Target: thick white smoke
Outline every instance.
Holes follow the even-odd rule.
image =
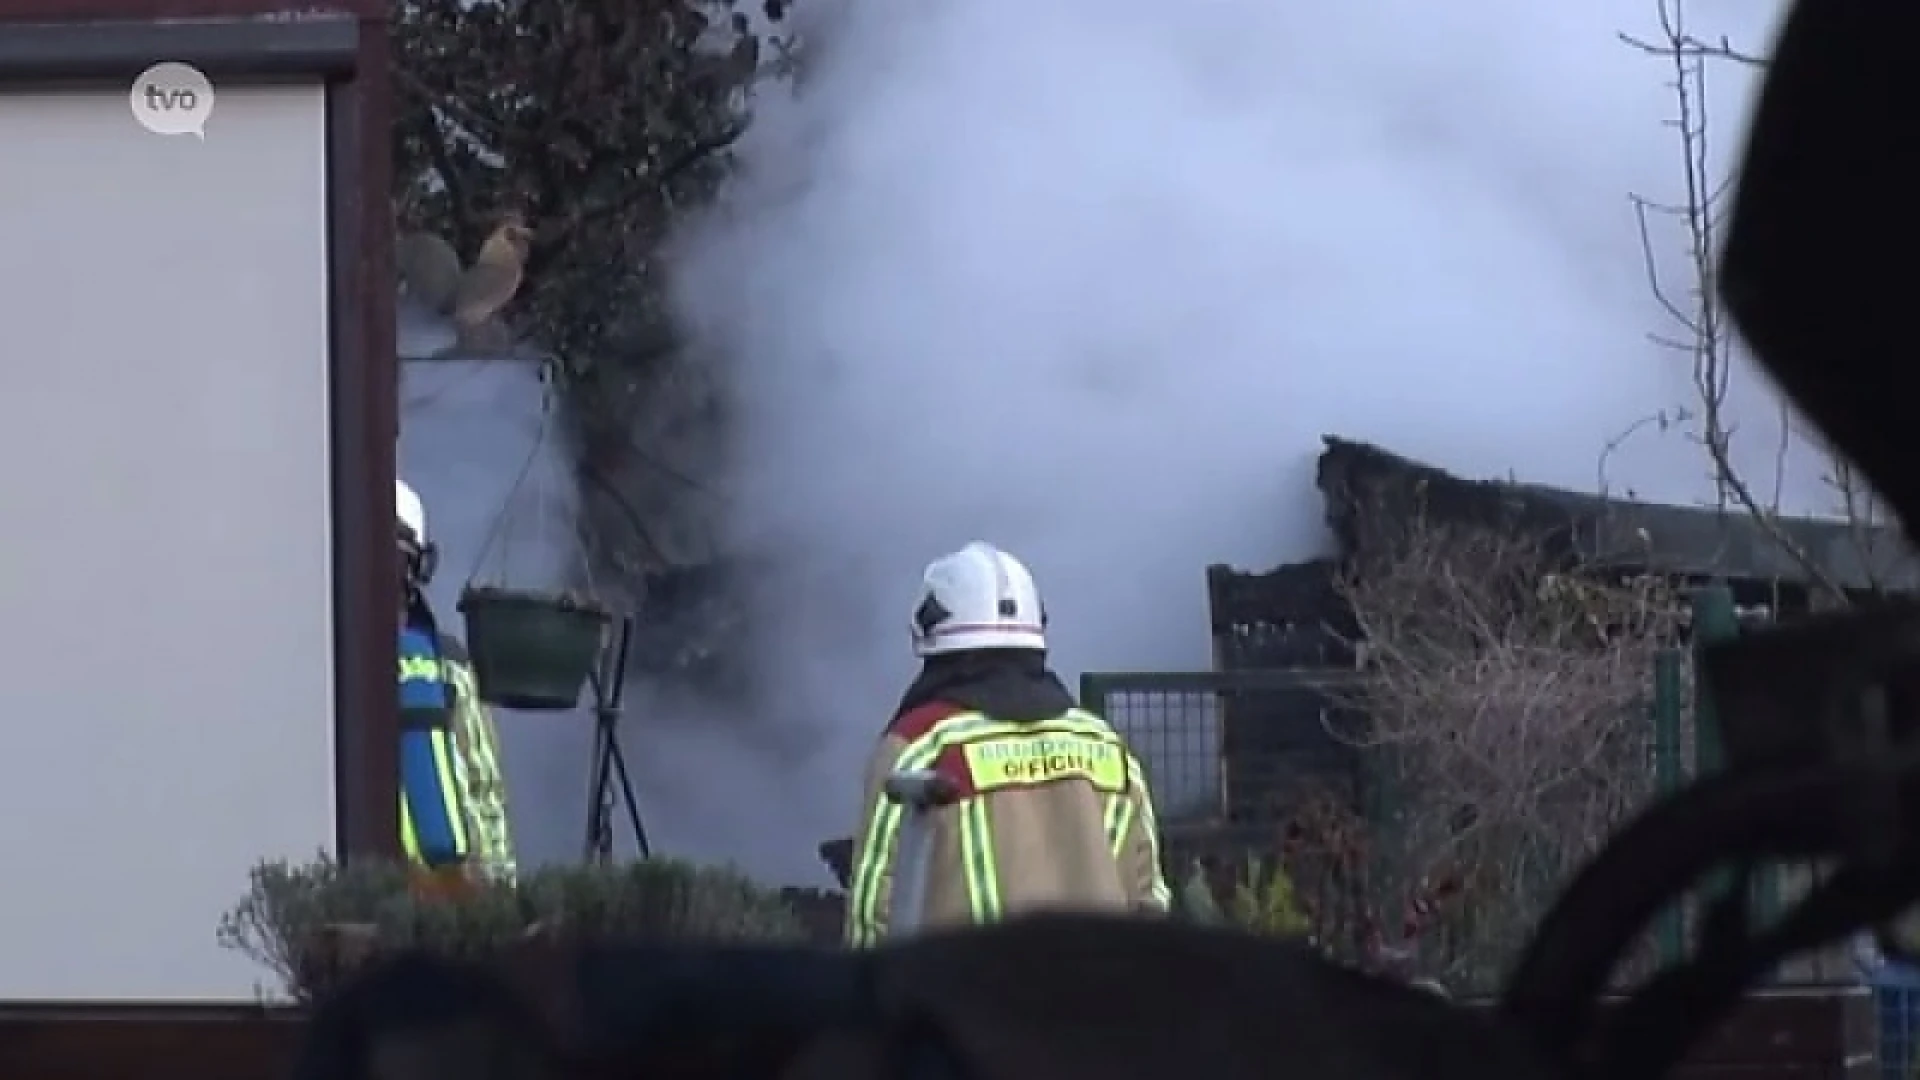
[[[774,722],[805,729],[812,754],[739,752],[782,776],[786,794],[762,813],[804,866],[813,841],[849,828],[860,762],[912,668],[904,628],[920,566],[930,557],[977,537],[1002,544],[1032,564],[1048,596],[1060,669],[1198,669],[1210,663],[1202,567],[1218,560],[1259,568],[1317,553],[1322,524],[1310,472],[1325,432],[1366,439],[1458,471],[1594,489],[1604,446],[1643,417],[1691,401],[1688,363],[1648,341],[1663,319],[1650,294],[1629,192],[1674,198],[1681,184],[1670,67],[1616,38],[1655,27],[1655,9],[1605,0],[1372,0],[1355,4],[1134,0],[851,0],[827,31],[808,82],[793,100],[765,101],[729,206],[688,239],[683,304],[698,332],[736,365],[741,414],[736,540],[776,559],[782,577],[758,614],[789,704]],[[1612,455],[1606,482],[1649,498],[1689,501],[1709,493],[1703,457],[1680,434],[1645,431]],[[1694,0],[1693,32],[1763,47],[1776,3]],[[1720,74],[1711,133],[1722,163],[1736,150],[1748,85],[1731,66]],[[1747,389],[1744,452],[1769,460],[1770,394]],[[1655,235],[1679,292],[1683,237]]]

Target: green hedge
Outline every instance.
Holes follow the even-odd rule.
[[[488,957],[536,933],[600,942],[673,939],[793,941],[804,937],[802,924],[777,891],[757,885],[736,871],[659,858],[616,864],[544,868],[524,873],[517,885],[487,884],[458,899],[420,897],[410,886],[410,871],[402,864],[356,862],[349,867],[323,855],[311,863],[263,862],[252,870],[246,895],[220,921],[216,934],[221,945],[247,955],[279,978],[285,991],[304,1001],[325,987],[335,966],[317,946],[330,933],[346,927],[377,951],[420,947],[449,956]]]

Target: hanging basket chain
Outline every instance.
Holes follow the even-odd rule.
[[[535,440],[485,538],[462,597],[461,610],[466,617],[467,643],[482,698],[494,706],[527,711],[566,711],[574,708],[600,657],[611,618],[601,604],[581,598],[556,581],[556,592],[474,588],[473,581],[496,546],[505,551],[523,499],[532,499],[537,524],[557,524],[566,529],[569,551],[579,551],[579,539],[570,520],[546,522],[547,510],[557,508],[556,517],[565,518],[568,503],[563,493],[540,490],[526,492],[523,485],[551,480],[532,473],[556,421],[557,403],[550,364],[541,366],[542,414]]]
[[[502,578],[511,569],[515,536],[524,525],[518,520],[530,500],[536,545],[545,534],[543,526],[565,527],[565,521],[547,521],[550,514],[557,518],[564,516],[564,500],[548,489],[547,478],[536,477],[533,472],[555,424],[556,406],[550,361],[540,366],[541,413],[534,439],[516,473],[513,481],[489,525],[466,580],[466,585],[471,588],[478,584],[491,556],[498,552]],[[534,490],[527,491],[530,482]]]

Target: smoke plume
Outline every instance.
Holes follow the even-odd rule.
[[[1204,668],[1210,663],[1203,567],[1219,560],[1257,569],[1317,553],[1324,537],[1310,471],[1324,433],[1366,439],[1458,472],[1595,489],[1605,447],[1645,418],[1693,400],[1688,362],[1648,340],[1668,328],[1650,293],[1630,192],[1679,197],[1671,66],[1618,40],[1654,27],[1655,9],[1595,0],[1278,4],[1265,0],[1172,4],[1151,0],[850,0],[820,29],[801,90],[763,101],[730,199],[687,237],[680,277],[686,318],[736,370],[740,445],[734,542],[777,568],[756,616],[782,706],[722,734],[741,784],[780,791],[757,809],[752,852],[726,851],[777,875],[811,874],[812,843],[851,828],[860,764],[913,666],[905,629],[921,565],[970,539],[990,539],[1029,561],[1047,593],[1061,671]],[[1606,486],[1684,503],[1710,494],[1704,458],[1680,433],[1645,425],[1607,458]],[[1694,0],[1693,32],[1763,48],[1777,4]],[[1736,149],[1748,85],[1731,65],[1717,74],[1711,133],[1721,166]],[[1751,421],[1741,451],[1770,462],[1771,393],[1752,385],[1737,394]],[[1677,295],[1686,285],[1681,233],[1655,230],[1656,261]]]

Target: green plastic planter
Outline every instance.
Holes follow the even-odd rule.
[[[594,604],[564,594],[469,586],[462,593],[457,607],[465,621],[467,646],[481,698],[491,705],[519,710],[538,711],[569,710],[577,706],[583,685],[599,661],[610,613]]]

